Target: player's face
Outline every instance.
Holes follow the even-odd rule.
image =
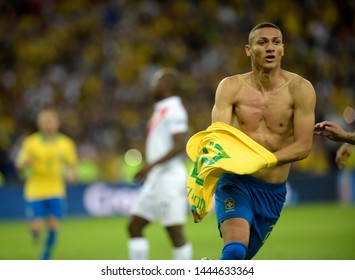
[[[152,96],[155,101],[162,100],[160,99],[164,98],[165,86],[163,77],[163,73],[159,71],[154,76],[151,83],[151,90]]]
[[[280,66],[282,57],[284,53],[284,45],[282,41],[282,36],[280,31],[274,28],[266,27],[267,28],[262,28],[256,31],[249,45],[246,46],[246,51],[247,55],[251,57],[252,63],[257,69],[272,69]]]
[[[45,133],[54,133],[58,131],[59,126],[59,122],[57,114],[54,112],[49,110],[47,111],[43,111],[39,114],[38,119],[38,126],[41,131]]]

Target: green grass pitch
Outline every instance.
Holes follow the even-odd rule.
[[[355,260],[355,206],[345,206],[334,204],[310,204],[308,205],[300,205],[284,208],[280,219],[269,238],[254,259],[259,260]],[[116,260],[128,258],[127,247],[127,233],[126,228],[128,217],[107,217],[105,218],[68,218],[63,221],[53,258],[60,260]],[[0,222],[0,260],[29,260],[38,258],[41,246],[32,244],[26,221]],[[187,235],[194,248],[194,260],[207,256],[214,260],[219,258],[222,245],[222,240],[217,229],[214,214],[210,213],[200,224],[194,224],[190,215],[186,228]],[[150,242],[150,259],[159,260],[171,260],[171,245],[164,230],[157,222],[146,228],[146,235]]]

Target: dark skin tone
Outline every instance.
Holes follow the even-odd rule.
[[[178,133],[173,135],[174,145],[172,149],[166,154],[161,158],[154,162],[150,164],[145,164],[141,170],[136,174],[134,179],[138,181],[144,180],[150,171],[157,165],[163,163],[184,152],[186,143],[186,133]],[[174,77],[167,73],[163,72],[156,76],[155,77],[152,83],[152,88],[153,100],[156,102],[164,99],[171,96],[175,95],[178,86],[177,81]],[[139,216],[133,215],[129,221],[128,230],[131,238],[139,237],[143,237],[143,231],[146,226],[151,222]],[[166,228],[168,234],[174,247],[181,247],[187,242],[183,231],[183,225],[173,225]]]

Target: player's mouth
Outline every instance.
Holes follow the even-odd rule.
[[[269,55],[265,57],[265,60],[268,62],[273,62],[275,58],[275,56],[273,55]]]

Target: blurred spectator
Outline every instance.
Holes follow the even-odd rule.
[[[186,90],[184,99],[188,100],[186,107],[191,117],[191,132],[201,130],[210,123],[210,113],[217,81],[229,74],[246,71],[249,67],[249,62],[239,50],[245,43],[239,38],[246,38],[248,30],[257,23],[263,21],[274,21],[290,36],[284,39],[287,43],[284,67],[305,77],[315,85],[317,92],[317,115],[319,119],[343,120],[344,108],[355,105],[355,70],[354,66],[355,50],[355,3],[350,0],[296,0],[287,1],[269,0],[237,1],[197,0],[167,1],[139,0],[135,1],[119,0],[24,0],[20,1],[0,1],[0,81],[0,147],[3,152],[1,170],[5,181],[12,178],[7,159],[16,139],[38,110],[49,105],[54,105],[64,112],[63,130],[76,139],[87,139],[97,151],[96,162],[101,162],[107,154],[117,159],[130,148],[140,149],[144,144],[144,124],[147,118],[146,103],[147,82],[157,67],[163,66],[176,68],[182,72]],[[101,173],[97,169],[91,179],[112,180],[119,177],[115,172]],[[323,148],[329,159],[336,150],[336,145],[326,142]],[[313,172],[314,165],[303,165],[302,170]]]

